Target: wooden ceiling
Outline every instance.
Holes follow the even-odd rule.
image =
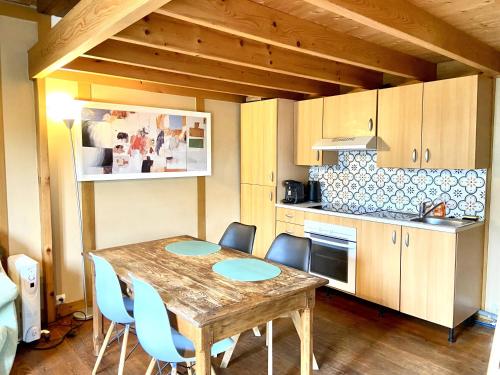
[[[209,97],[228,94],[240,101],[246,96],[300,99],[309,96],[337,95],[340,86],[354,88],[381,88],[384,74],[410,80],[432,80],[436,78],[436,63],[455,60],[490,75],[498,76],[500,72],[500,4],[493,0],[363,0],[121,0],[81,0],[48,35],[30,50],[30,75],[38,79],[60,69],[101,76],[111,76],[168,87],[192,88]],[[67,4],[69,0],[58,0],[51,3],[63,2]]]

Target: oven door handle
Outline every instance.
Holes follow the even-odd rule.
[[[314,242],[316,242],[324,244],[329,245],[337,246],[344,249],[348,249],[353,247],[356,245],[349,242],[345,243],[344,243],[328,240],[328,241],[320,239],[316,237],[312,234],[308,234],[305,236],[309,238]]]

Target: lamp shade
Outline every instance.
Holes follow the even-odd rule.
[[[77,117],[80,109],[80,105],[69,94],[61,92],[55,92],[47,95],[47,111],[48,117],[54,121],[61,121],[78,118]]]

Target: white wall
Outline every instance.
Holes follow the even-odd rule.
[[[28,67],[27,50],[37,41],[37,24],[33,22],[0,16],[0,62],[2,78],[3,115],[5,143],[5,151],[9,241],[9,250],[10,254],[24,253],[37,260],[41,261],[41,231],[40,227],[35,122],[33,85],[28,76]]]
[[[212,113],[212,176],[206,178],[206,214],[207,240],[217,243],[230,222],[240,220],[240,104],[211,100],[205,100],[205,111]]]
[[[488,254],[487,275],[485,309],[496,314],[500,313],[500,79],[496,79],[496,84],[494,128],[492,173],[489,232],[489,243]]]

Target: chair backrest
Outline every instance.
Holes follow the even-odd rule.
[[[218,244],[224,247],[227,247],[241,251],[250,254],[252,253],[256,230],[256,226],[243,224],[236,222],[232,222],[228,227],[224,233]]]
[[[282,233],[275,238],[268,251],[265,258],[272,261],[306,272],[309,272],[312,242],[309,238],[298,237],[284,233]]]
[[[161,361],[176,363],[186,361],[178,352],[174,343],[169,319],[167,310],[161,298],[155,288],[148,283],[131,275],[134,295],[134,310],[135,324],[137,336],[140,343],[145,352],[154,358]]]
[[[112,321],[123,324],[129,324],[134,322],[134,318],[130,316],[125,307],[122,293],[118,278],[111,264],[103,258],[92,253],[90,254],[94,263],[95,273],[95,279],[96,299],[100,310],[105,317]]]

